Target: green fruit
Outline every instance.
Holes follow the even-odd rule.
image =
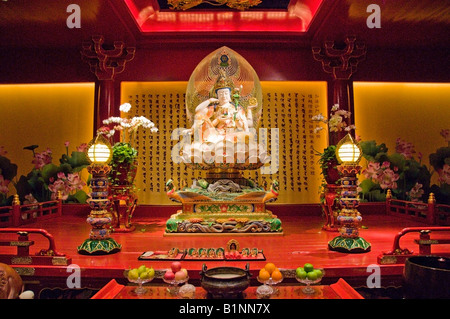
[[[144,265],[142,265],[137,269],[139,274],[140,274],[146,271],[146,266]]]
[[[131,280],[137,280],[139,278],[139,274],[137,269],[133,269],[128,272],[128,278]]]
[[[143,272],[139,275],[141,279],[149,279],[150,277],[148,272],[146,271]]]
[[[307,275],[307,274],[302,267],[298,267],[296,270],[296,276],[300,279],[305,279]]]
[[[317,278],[317,273],[314,271],[309,272],[307,274],[307,278],[312,281],[316,280]]]
[[[317,275],[317,278],[321,278],[323,275],[322,271],[319,269],[314,269],[314,273],[315,271]]]
[[[153,278],[155,274],[155,270],[153,268],[149,268],[149,270],[147,267],[147,272],[149,276],[149,278]]]
[[[304,267],[304,270],[308,273],[313,271],[314,269],[313,265],[309,263],[305,263],[303,269]]]

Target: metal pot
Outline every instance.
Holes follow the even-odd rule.
[[[450,293],[449,285],[450,281],[450,259],[448,258],[436,256],[414,256],[407,259],[405,263],[404,274],[403,273],[404,284],[403,286],[405,298],[410,299],[450,299]]]
[[[219,267],[207,270],[206,264],[203,264],[200,274],[201,278],[201,286],[210,294],[212,298],[238,298],[249,285],[251,275],[249,269],[249,262],[244,269],[233,267]]]

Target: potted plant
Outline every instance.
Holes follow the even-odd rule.
[[[116,132],[118,132],[120,136],[120,141],[113,144],[112,149],[112,158],[110,162],[111,170],[109,177],[110,183],[114,186],[129,186],[133,185],[137,170],[137,162],[138,152],[133,144],[135,136],[139,127],[149,128],[152,133],[157,132],[158,130],[153,122],[143,116],[136,116],[131,118],[127,117],[113,117],[103,120],[103,124],[106,125],[97,130],[97,134],[101,134],[110,139],[112,139]],[[122,113],[128,113],[131,108],[130,103],[123,103],[119,108]]]

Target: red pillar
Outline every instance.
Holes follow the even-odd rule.
[[[347,37],[343,44],[338,44],[332,41],[326,41],[323,47],[312,47],[313,57],[318,61],[322,62],[322,67],[325,72],[332,75],[332,79],[329,83],[328,88],[328,116],[330,115],[331,109],[334,104],[339,104],[340,109],[351,112],[352,116],[347,121],[347,125],[354,124],[353,87],[351,77],[356,71],[357,65],[360,61],[364,59],[366,54],[366,48],[364,44],[357,43],[355,37]],[[347,134],[346,130],[335,134],[329,134],[329,145],[335,145]]]
[[[135,48],[131,47],[125,47],[124,43],[116,40],[110,48],[106,48],[104,44],[104,38],[101,36],[93,36],[91,41],[83,43],[81,54],[84,61],[88,63],[91,71],[96,75],[97,79],[95,87],[94,123],[94,136],[97,129],[103,125],[102,121],[111,116],[119,116],[119,111],[116,99],[118,93],[116,89],[115,76],[124,71],[126,63],[134,58]]]

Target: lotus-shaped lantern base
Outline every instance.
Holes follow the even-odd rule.
[[[364,238],[358,237],[353,238],[341,236],[337,236],[328,243],[328,248],[333,251],[343,252],[344,253],[363,253],[371,251],[371,245]]]

